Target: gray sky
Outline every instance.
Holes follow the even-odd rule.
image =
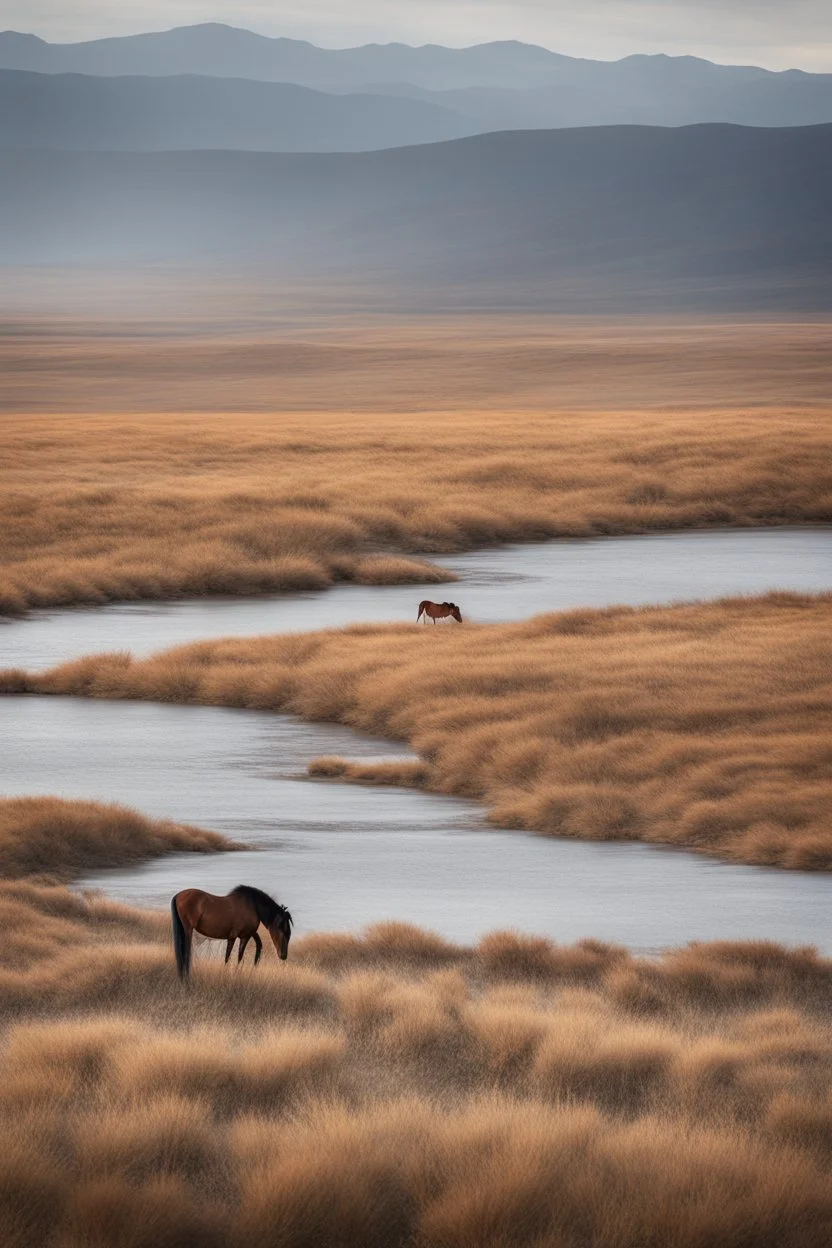
[[[28,31],[54,41],[71,41],[155,30],[206,21],[220,21],[268,34],[305,38],[325,46],[346,46],[373,41],[436,42],[459,46],[494,39],[521,39],[574,55],[612,59],[639,51],[700,55],[719,62],[760,64],[774,68],[792,67],[832,72],[832,0],[501,0],[252,0],[0,0],[0,27]]]

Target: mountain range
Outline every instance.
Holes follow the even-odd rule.
[[[0,35],[0,266],[157,266],[250,273],[269,283],[341,282],[349,289],[372,288],[399,305],[531,306],[573,310],[742,309],[832,309],[832,76],[717,65],[690,57],[638,56],[615,62],[580,60],[521,43],[491,43],[460,49],[380,45],[334,51],[215,24],[62,46],[10,31]]]
[[[274,281],[324,277],[376,284],[408,307],[429,292],[456,290],[468,306],[509,302],[559,307],[606,306],[632,309],[682,306],[829,309],[832,304],[832,125],[786,130],[709,125],[680,128],[619,127],[498,133],[444,143],[356,154],[38,152],[4,153],[0,192],[0,263],[228,266]]]
[[[0,68],[47,75],[78,74],[109,79],[109,87],[100,87],[96,107],[122,118],[135,146],[149,146],[155,123],[151,85],[131,93],[124,77],[238,79],[303,86],[323,93],[371,96],[353,115],[367,117],[367,133],[343,125],[350,141],[330,137],[326,121],[315,132],[316,116],[331,116],[339,106],[297,96],[292,106],[295,121],[306,106],[311,119],[294,134],[272,115],[289,106],[286,97],[245,95],[243,90],[183,83],[167,97],[178,112],[171,121],[187,137],[193,127],[187,113],[197,96],[214,117],[241,101],[238,126],[217,124],[214,139],[207,119],[202,131],[204,144],[287,150],[308,141],[315,149],[391,145],[503,129],[619,124],[684,125],[707,121],[724,121],[747,125],[790,126],[832,122],[832,75],[719,65],[693,57],[633,56],[613,62],[573,58],[518,42],[490,43],[459,49],[386,44],[347,49],[323,49],[302,41],[267,37],[223,25],[211,24],[72,44],[50,44],[34,36],[10,31],[0,34]],[[25,88],[30,100],[40,93],[40,111],[63,106],[82,115],[94,88],[65,78],[61,89],[31,80]],[[390,96],[412,100],[410,111],[390,103]],[[84,146],[85,131],[82,125],[70,145]],[[258,107],[268,113],[261,126],[256,125]]]

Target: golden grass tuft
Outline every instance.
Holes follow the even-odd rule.
[[[13,878],[40,874],[67,879],[85,871],[135,863],[167,853],[233,851],[241,846],[216,833],[164,820],[151,820],[125,807],[84,801],[69,801],[48,797],[0,798],[0,874]]]
[[[420,760],[400,760],[357,762],[333,756],[324,756],[311,761],[307,768],[309,776],[319,779],[332,779],[341,782],[390,787],[427,788],[430,783],[430,767]]]

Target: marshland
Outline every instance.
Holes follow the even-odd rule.
[[[464,394],[436,410],[324,410],[320,377],[304,376],[315,421],[296,412],[135,412],[50,410],[47,385],[26,415],[5,418],[4,599],[9,658],[32,661],[4,670],[6,757],[0,850],[4,928],[6,1223],[19,1244],[216,1242],[434,1244],[707,1243],[825,1243],[832,1220],[830,1188],[830,962],[794,939],[826,946],[820,892],[829,864],[830,617],[824,523],[829,520],[828,413],[818,399],[721,409],[704,389],[686,407],[470,409]],[[176,980],[162,896],[202,879],[224,893],[247,871],[291,906],[293,863],[308,858],[296,884],[321,932],[300,920],[288,963],[229,969],[201,943],[187,998]],[[155,761],[135,729],[95,728],[89,699],[194,714],[260,714],[233,782],[222,749],[240,735],[229,720],[199,731],[184,718]],[[269,636],[205,640],[153,654],[179,598],[184,630],[199,623],[185,599],[216,598],[271,625]],[[638,860],[546,858],[564,842],[679,847],[740,873],[721,882]],[[823,367],[815,328],[746,329],[745,395],[774,338]],[[668,893],[632,924],[625,895],[600,922],[601,897],[632,871]],[[769,919],[730,896],[757,897],[754,868],[794,879]],[[464,624],[415,625],[418,598],[454,596]],[[681,604],[699,585],[752,586],[757,595]],[[472,892],[457,915],[442,871],[466,872]],[[413,861],[408,894],[393,884],[402,845]],[[710,943],[680,943],[694,906]],[[180,745],[207,746],[202,775]],[[563,343],[549,326],[542,358],[550,362]],[[512,850],[536,834],[534,867]],[[45,745],[51,705],[64,742]],[[742,368],[721,362],[713,395]],[[304,632],[273,632],[289,609]],[[351,581],[368,597],[337,605]],[[569,871],[585,895],[570,907]],[[720,570],[721,541],[739,543]],[[401,914],[384,905],[386,877]]]
[[[87,12],[82,44],[78,16],[55,7],[0,39],[0,600],[0,1243],[18,1248],[825,1248],[832,1242],[832,392],[829,322],[832,267],[832,76],[807,72],[832,54],[799,8],[753,20],[674,4],[650,16],[664,56],[637,55],[631,0],[610,7],[577,58],[515,41],[519,6],[476,6],[487,45],[464,48],[450,9],[395,0],[368,45],[342,50],[210,24],[132,38],[121,23],[152,21],[146,13]],[[372,6],[345,8],[338,30],[310,4],[294,17],[330,46]],[[173,932],[188,888],[196,937],[189,977]],[[228,956],[253,925],[260,918],[264,957]],[[528,35],[552,19],[541,5],[527,7]],[[557,39],[570,40],[570,5],[559,6]],[[267,939],[281,913],[284,962]],[[776,51],[801,74],[764,70]]]

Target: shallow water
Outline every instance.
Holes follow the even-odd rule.
[[[344,753],[354,757],[390,757],[407,752],[336,726],[311,724],[265,713],[145,703],[14,697],[0,700],[0,791],[6,795],[48,794],[125,802],[152,816],[165,816],[213,828],[258,848],[228,855],[175,855],[129,870],[99,872],[80,883],[133,903],[163,905],[182,886],[201,886],[218,893],[246,881],[268,889],[291,907],[299,930],[356,930],[373,921],[395,918],[435,929],[448,938],[468,942],[495,928],[514,928],[568,942],[589,935],[647,951],[696,939],[766,938],[790,944],[814,943],[831,955],[832,876],[724,865],[687,853],[632,844],[597,844],[541,838],[486,828],[480,807],[468,802],[406,790],[373,789],[310,781],[302,777],[307,759],[323,753]]]
[[[121,604],[102,608],[39,612],[23,620],[0,622],[0,666],[39,670],[82,655],[126,649],[140,655],[196,640],[335,627],[351,623],[414,620],[421,597],[458,601],[466,619],[482,622],[520,620],[544,611],[622,603],[631,605],[755,593],[777,588],[805,591],[832,589],[832,528],[779,528],[773,529],[719,530],[520,545],[433,560],[461,575],[459,584],[380,587],[340,585],[324,591],[252,598],[208,598],[159,603]],[[437,626],[458,627],[449,621]]]
[[[333,725],[316,725],[267,713],[65,698],[0,699],[0,792],[8,795],[44,793],[126,803],[149,815],[202,824],[257,848],[232,855],[167,857],[140,868],[99,873],[85,882],[123,900],[160,905],[182,886],[199,885],[221,893],[241,880],[260,884],[288,902],[300,929],[354,929],[392,917],[434,928],[452,939],[469,941],[496,927],[512,927],[566,941],[589,935],[647,950],[696,939],[764,937],[788,943],[814,943],[832,954],[829,924],[831,877],[725,865],[683,852],[626,844],[594,844],[539,838],[487,828],[479,805],[412,791],[317,783],[304,778],[307,761],[320,754],[372,757],[406,756],[407,751]],[[307,629],[355,622],[412,619],[421,596],[453,597],[469,619],[490,622],[583,605],[635,604],[758,592],[773,588],[812,590],[832,588],[832,530],[828,529],[755,529],[515,546],[438,560],[461,575],[461,583],[447,587],[337,587],[325,592],[245,599],[221,598],[50,612],[0,626],[0,665],[37,668],[102,650],[131,649],[139,655],[200,638]]]

